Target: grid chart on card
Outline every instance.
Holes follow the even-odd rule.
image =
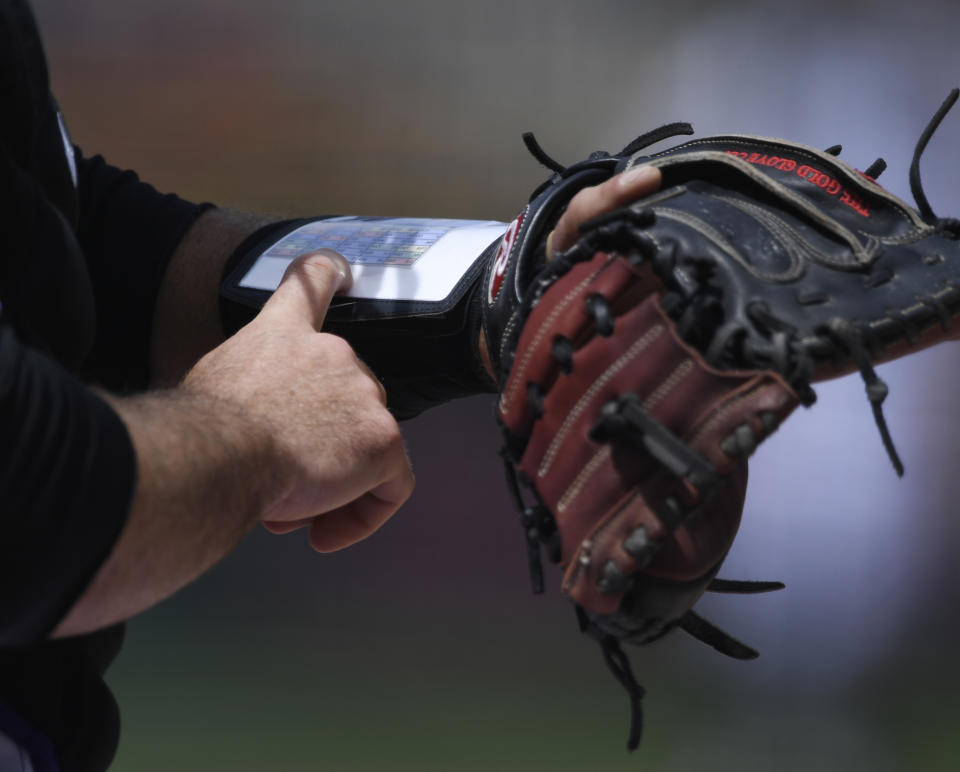
[[[332,220],[310,223],[287,235],[265,252],[263,256],[291,258],[309,251],[325,247],[339,251],[352,264],[411,266],[444,235],[454,228],[471,224],[470,221],[403,218],[352,218],[348,220]]]

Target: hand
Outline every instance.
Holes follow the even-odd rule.
[[[579,238],[579,226],[591,218],[624,206],[657,190],[661,183],[661,172],[654,166],[640,166],[613,177],[598,185],[584,188],[574,195],[546,240],[546,256],[548,261],[553,259],[558,252],[562,252],[573,246]],[[485,369],[492,381],[497,382],[496,374],[487,345],[485,334],[481,331],[477,343],[478,352]]]
[[[661,172],[654,166],[640,166],[613,177],[598,185],[585,188],[575,194],[553,230],[548,236],[546,246],[547,259],[551,260],[558,252],[562,252],[573,246],[579,238],[578,227],[584,222],[603,213],[623,207],[657,190],[661,183]]]
[[[251,417],[267,428],[276,461],[277,490],[261,519],[272,532],[283,533],[308,525],[311,546],[321,552],[339,550],[368,536],[392,516],[413,491],[414,479],[397,422],[387,410],[384,388],[343,339],[320,331],[333,294],[350,286],[349,264],[335,252],[324,250],[302,256],[292,263],[279,287],[254,320],[198,363],[185,378],[184,387],[226,399],[244,407]]]

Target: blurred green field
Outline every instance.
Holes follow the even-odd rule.
[[[135,626],[111,679],[124,710],[123,738],[115,769],[145,772],[174,769],[260,771],[478,770],[713,770],[776,769],[785,772],[871,770],[954,770],[959,747],[955,729],[960,716],[953,688],[936,693],[930,672],[892,682],[872,681],[839,692],[824,683],[806,693],[777,692],[744,678],[743,663],[728,667],[684,641],[634,659],[647,690],[645,739],[636,755],[626,753],[627,700],[587,641],[565,642],[546,656],[536,646],[550,646],[555,631],[535,630],[530,620],[509,620],[521,637],[505,636],[505,630],[477,632],[461,619],[443,630],[430,628],[437,622],[412,616],[379,634],[365,627],[350,635],[276,625],[215,630],[178,623],[176,634],[158,618]]]

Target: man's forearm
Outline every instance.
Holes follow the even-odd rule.
[[[78,634],[120,621],[170,596],[225,556],[257,521],[283,481],[278,478],[270,432],[247,412],[225,400],[175,389],[129,398],[107,397],[128,428],[138,457],[138,481],[128,520],[111,554],[78,601],[53,632],[55,636]]]
[[[151,385],[155,387],[175,386],[199,358],[222,342],[224,338],[219,315],[219,285],[225,263],[245,238],[259,228],[280,218],[274,216],[243,213],[227,209],[211,209],[201,215],[187,232],[170,259],[159,293],[155,310],[150,355]]]
[[[320,552],[341,549],[372,534],[409,498],[414,482],[399,428],[387,410],[384,389],[341,338],[320,332],[333,294],[350,284],[349,264],[335,254],[315,253],[295,260],[278,288],[254,320],[199,359],[176,388],[126,398],[106,397],[124,422],[136,452],[138,473],[131,512],[109,556],[53,634],[60,636],[85,632],[126,618],[167,597],[221,559],[258,520],[269,521],[273,530],[285,531],[308,525],[310,544]]]

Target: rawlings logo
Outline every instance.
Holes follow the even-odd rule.
[[[503,237],[493,262],[488,288],[488,304],[492,304],[498,293],[504,277],[516,237],[526,213],[526,208],[509,226]]]

